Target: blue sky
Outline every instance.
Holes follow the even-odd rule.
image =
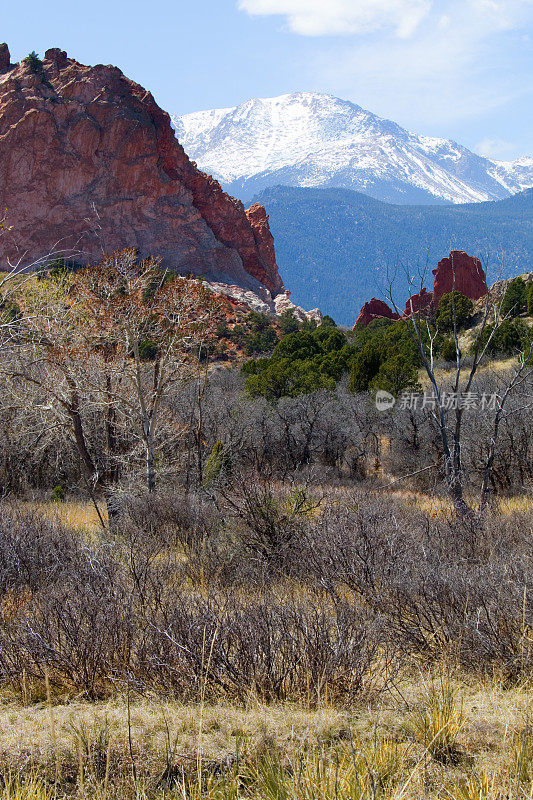
[[[203,109],[235,105],[254,96],[267,97],[298,90],[324,91],[353,101],[418,133],[450,137],[490,157],[507,159],[533,154],[533,0],[181,0],[152,2],[97,0],[77,5],[70,0],[25,0],[23,5],[12,4],[3,12],[0,38],[8,42],[14,61],[35,50],[42,55],[49,46],[59,46],[85,64],[112,63],[150,90],[164,109],[179,114]]]

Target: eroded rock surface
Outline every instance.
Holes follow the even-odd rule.
[[[444,295],[454,290],[475,301],[487,294],[486,276],[479,259],[471,256],[463,251],[452,251],[447,258],[443,258],[433,272],[434,277],[433,300],[436,307]]]
[[[463,251],[451,251],[448,257],[442,259],[432,273],[434,277],[433,291],[429,291],[423,286],[420,292],[411,296],[406,302],[403,317],[408,317],[413,314],[429,315],[436,310],[441,299],[444,295],[454,290],[475,301],[485,296],[488,292],[485,273],[479,260]],[[398,315],[394,313],[384,301],[374,298],[363,305],[354,327],[368,325],[372,319],[383,317],[391,319],[399,319]]]
[[[223,192],[217,181],[198,170],[177,141],[167,115],[144,88],[125,77],[117,67],[99,65],[91,67],[80,64],[60,49],[48,50],[42,63],[10,65],[9,49],[0,45],[0,209],[6,209],[11,233],[0,241],[0,261],[21,259],[24,264],[35,262],[54,249],[83,264],[99,260],[103,253],[135,246],[141,256],[159,255],[165,265],[184,274],[191,273],[255,291],[261,284],[274,296],[283,289],[276,262],[267,216],[260,205],[246,212],[242,203]]]

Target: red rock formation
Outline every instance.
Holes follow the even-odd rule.
[[[433,300],[433,292],[428,292],[424,286],[419,293],[411,296],[411,298],[406,301],[403,317],[410,317],[412,313],[419,314],[431,311]]]
[[[0,260],[23,258],[28,264],[55,248],[66,251],[72,259],[83,262],[98,261],[102,253],[135,245],[141,255],[161,255],[163,264],[183,273],[194,273],[213,280],[255,289],[258,281],[275,294],[284,289],[277,268],[266,212],[255,206],[246,214],[241,202],[228,196],[214,179],[199,171],[176,140],[168,115],[158,107],[150,93],[111,66],[87,67],[67,57],[66,53],[56,48],[46,51],[42,72],[33,73],[25,62],[11,68],[8,47],[0,48],[0,72],[7,72],[0,80],[0,209],[7,209],[8,223],[14,227],[11,239],[1,239]]]
[[[487,294],[486,276],[479,259],[469,256],[465,251],[452,251],[447,258],[442,259],[438,264],[437,268],[433,270],[434,279],[433,298],[436,307],[442,296],[454,290],[463,294],[472,300],[476,300]]]
[[[432,292],[423,287],[420,293],[412,296],[406,303],[403,318],[411,316],[412,311],[419,313],[429,312],[437,308],[441,298],[454,289],[475,301],[486,295],[488,291],[485,274],[479,259],[469,256],[465,251],[451,251],[448,258],[442,259],[438,264],[437,268],[432,271],[434,276],[434,286]],[[381,300],[374,298],[363,306],[354,327],[368,325],[372,319],[383,317],[394,319],[399,319],[398,315],[393,313],[389,306]]]
[[[268,264],[275,263],[275,254],[274,239],[270,230],[269,223],[269,218],[264,207],[258,203],[254,203],[245,213],[252,227],[255,242],[259,256]],[[266,285],[265,281],[257,275],[258,279]]]
[[[375,319],[382,318],[387,318],[392,320],[396,320],[400,319],[399,315],[393,311],[384,301],[373,297],[371,300],[366,302],[362,308],[354,327],[363,327],[367,325]]]
[[[4,73],[11,69],[10,57],[10,53],[7,44],[3,43],[0,46],[0,74]]]

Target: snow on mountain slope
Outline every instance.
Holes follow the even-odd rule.
[[[490,169],[490,174],[512,193],[516,192],[516,185],[520,186],[519,192],[529,188],[533,187],[533,158],[525,156],[511,162],[499,161],[494,162],[494,169]]]
[[[533,159],[527,158],[514,162],[492,162],[449,140],[416,135],[351,103],[324,94],[301,92],[268,99],[252,99],[235,108],[205,111],[172,118],[178,138],[189,156],[205,171],[213,175],[230,191],[245,200],[268,186],[335,187],[355,189],[382,200],[399,203],[461,203],[500,199],[533,185]]]

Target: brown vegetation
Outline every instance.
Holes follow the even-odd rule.
[[[120,797],[271,798],[275,800],[410,798],[527,798],[533,790],[531,729],[527,696],[533,675],[531,481],[533,472],[529,380],[518,381],[500,419],[497,444],[492,440],[495,416],[464,408],[459,441],[461,490],[467,503],[485,485],[487,456],[491,455],[490,490],[479,514],[461,514],[446,505],[446,464],[442,458],[441,423],[431,407],[396,407],[380,415],[367,394],[349,392],[345,385],[270,402],[245,395],[243,376],[211,361],[220,304],[198,281],[166,277],[152,261],[138,263],[132,251],[99,269],[35,277],[25,283],[2,337],[0,403],[0,692],[13,725],[22,726],[17,741],[0,732],[0,793],[7,798]],[[468,388],[489,395],[513,375],[475,369]],[[455,386],[457,375],[442,369],[436,378],[440,387]],[[498,702],[507,726],[494,717]]]

